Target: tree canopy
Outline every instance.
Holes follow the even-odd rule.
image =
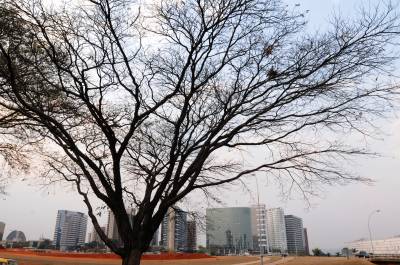
[[[73,183],[84,201],[96,231],[109,248],[123,258],[123,264],[139,264],[141,254],[145,251],[168,209],[195,190],[207,192],[209,188],[232,182],[258,172],[263,172],[280,180],[286,180],[306,195],[311,193],[315,184],[364,179],[345,173],[339,162],[351,155],[366,154],[365,150],[349,146],[335,139],[335,133],[356,131],[366,133],[366,124],[389,109],[393,98],[397,93],[397,86],[390,74],[395,57],[394,46],[399,29],[399,22],[395,7],[389,4],[361,10],[358,18],[345,20],[339,17],[332,19],[330,28],[323,32],[310,33],[303,13],[291,9],[278,0],[169,0],[136,2],[127,0],[91,0],[45,6],[40,0],[3,0],[0,6],[0,106],[3,117],[14,117],[5,123],[25,136],[19,140],[38,143],[37,153],[45,163],[46,177],[53,181],[61,180]],[[91,201],[97,198],[114,213],[123,246],[117,246],[101,229]],[[250,162],[244,158],[255,150],[263,154],[262,158]],[[127,207],[136,208],[134,222],[130,225]]]

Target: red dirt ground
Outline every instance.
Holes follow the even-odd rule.
[[[0,256],[3,257],[16,259],[19,263],[19,265],[120,265],[122,261],[113,255],[107,255],[103,256],[102,254],[95,256],[97,255],[84,254],[55,252],[51,253],[40,253],[32,251],[14,250],[16,251],[0,251]],[[211,256],[201,255],[208,258],[199,258],[200,255],[176,254],[172,255],[171,254],[166,254],[164,255],[155,255],[149,256],[141,263],[144,265],[218,265],[237,265],[243,263],[252,264],[257,263],[258,257],[242,256],[210,257]],[[155,258],[152,256],[157,256],[158,260],[147,260],[150,258]],[[186,259],[191,256],[195,259]],[[176,259],[170,259],[174,257]]]

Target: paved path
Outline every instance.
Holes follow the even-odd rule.
[[[294,259],[294,257],[287,257],[271,263],[269,262],[270,258],[264,258],[263,262],[264,264],[265,265],[276,265],[283,264],[290,261]],[[243,263],[233,264],[234,265],[259,265],[260,263],[260,261],[250,261],[252,262],[247,262]]]
[[[294,257],[288,257],[284,258],[280,260],[274,262],[270,264],[268,263],[265,265],[274,265],[283,264],[288,262],[294,259]]]

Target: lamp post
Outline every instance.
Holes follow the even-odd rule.
[[[370,225],[370,221],[372,216],[376,213],[380,213],[380,212],[379,208],[378,210],[375,210],[370,213],[368,219],[368,224],[369,234],[371,247],[372,253],[372,255],[374,255],[374,251],[372,239],[372,235]]]

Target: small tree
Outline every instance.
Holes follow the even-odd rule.
[[[326,255],[321,249],[317,248],[316,248],[312,250],[314,256],[324,256]]]
[[[367,133],[365,125],[390,107],[390,100],[396,92],[394,84],[378,82],[376,78],[387,74],[393,58],[389,44],[399,30],[397,17],[391,6],[381,6],[373,10],[361,12],[360,19],[348,21],[337,18],[325,33],[308,34],[303,14],[291,11],[279,0],[163,0],[141,5],[132,0],[97,0],[75,1],[67,5],[57,4],[48,9],[38,0],[2,0],[0,6],[0,105],[6,112],[16,116],[20,122],[11,124],[28,135],[27,139],[42,144],[37,152],[45,163],[43,175],[53,182],[63,180],[74,184],[87,207],[89,216],[99,236],[111,250],[122,257],[124,265],[137,265],[168,209],[194,191],[199,190],[209,195],[209,188],[237,181],[257,172],[263,172],[299,190],[306,196],[312,194],[315,184],[366,180],[343,171],[337,162],[352,155],[366,154],[366,150],[354,149],[333,138],[338,131]],[[113,212],[123,245],[117,245],[101,230],[93,203],[97,199]],[[262,158],[250,162],[245,159],[247,154],[256,150],[263,153]],[[126,208],[136,207],[136,215],[131,225]]]
[[[36,248],[41,249],[47,249],[51,248],[52,244],[50,243],[52,243],[50,239],[43,239],[43,241],[39,242],[38,247]]]
[[[198,248],[197,252],[200,253],[207,253],[208,249],[207,251],[207,248],[202,245],[199,245]]]

